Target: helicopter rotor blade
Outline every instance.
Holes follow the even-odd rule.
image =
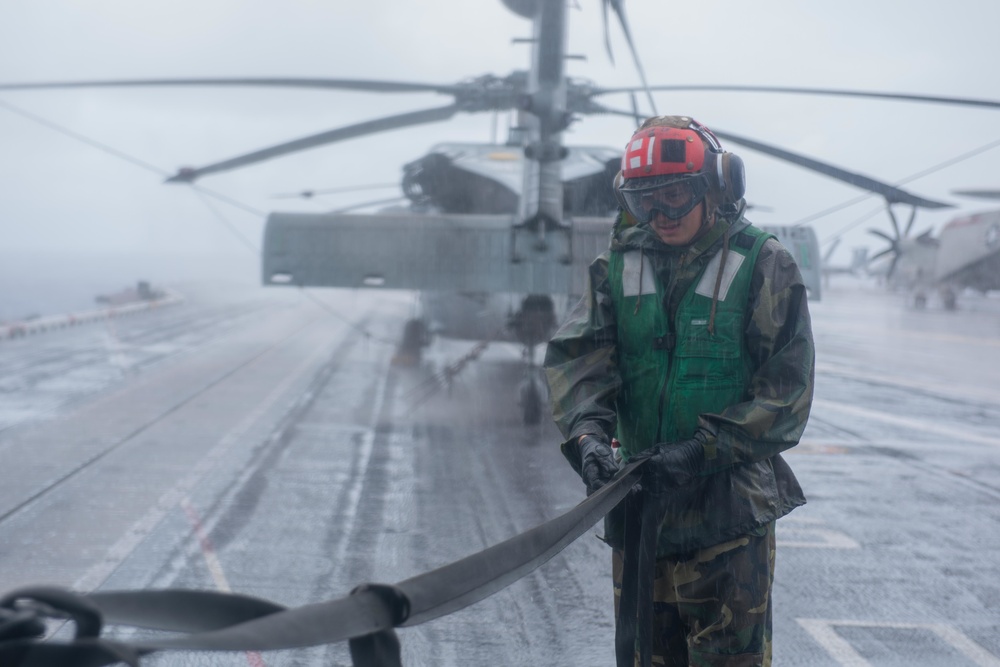
[[[911,231],[914,224],[917,211],[917,207],[912,207],[907,223],[904,230],[903,237],[909,237]]]
[[[458,94],[464,89],[460,85],[354,79],[279,77],[230,77],[226,78],[193,78],[73,81],[67,82],[11,83],[0,84],[0,90],[28,90],[95,87],[180,86],[246,86],[350,90],[368,92],[433,92],[443,94]],[[1000,101],[983,99],[823,88],[729,85],[665,85],[649,86],[645,84],[640,87],[598,88],[588,90],[590,96],[635,92],[673,91],[734,92],[745,92],[855,97],[984,107],[1000,109]],[[630,32],[622,8],[619,17],[643,81],[644,72],[637,58]],[[609,3],[618,14],[620,0],[605,0],[605,12]]]
[[[931,209],[950,208],[953,205],[920,197],[904,190],[870,177],[859,174],[783,149],[726,132],[722,132],[713,128],[713,132],[720,138],[772,156],[880,195],[890,203],[904,203]]]
[[[897,246],[897,240],[885,233],[875,229],[868,229],[868,233],[878,236],[889,242],[893,249]]]
[[[892,210],[890,202],[886,201],[886,210],[888,214],[891,221],[896,240],[903,238],[902,237],[898,221],[893,210]]]
[[[653,115],[657,115],[656,105],[635,45],[625,12],[623,0],[604,0],[605,14],[609,5],[617,16],[627,42],[629,48],[637,71],[639,75],[642,86],[641,90],[645,91]]]
[[[604,33],[604,39],[606,51],[612,65],[615,64],[613,51],[611,45],[609,23],[608,17],[609,1],[605,0],[602,3],[602,13]]]
[[[641,116],[639,111],[638,106],[636,95],[634,93],[630,94],[632,108],[632,112],[634,116],[636,127],[638,127],[642,124],[643,120]]]
[[[981,99],[913,94],[838,89],[787,87],[731,85],[661,85],[648,88],[652,91],[748,92],[854,97],[897,100],[901,101],[924,102],[993,108],[1000,108],[1000,101]],[[591,91],[593,95],[603,95],[646,90],[646,87],[623,87],[621,88],[599,88]]]
[[[991,199],[1000,199],[1000,189],[970,189],[968,190],[951,190],[952,194],[974,198]]]
[[[274,146],[203,167],[182,169],[166,182],[191,182],[207,174],[220,172],[278,157],[286,154],[379,132],[421,124],[447,120],[456,114],[460,107],[455,104],[442,107],[426,109],[367,121],[331,130]]]
[[[841,238],[836,238],[831,244],[827,251],[823,256],[822,260],[824,263],[829,262],[834,252],[841,242]]]
[[[891,280],[895,272],[896,268],[901,256],[900,252],[894,252],[890,265],[886,274],[886,280]]]
[[[887,255],[891,253],[895,253],[896,252],[895,248],[890,247],[879,252],[869,258],[868,262],[871,263],[878,259]]]
[[[434,84],[351,79],[301,78],[279,77],[275,78],[216,78],[202,79],[190,78],[168,79],[103,80],[68,82],[53,82],[10,84],[0,84],[0,90],[27,90],[108,87],[187,86],[236,87],[274,87],[349,90],[371,92],[432,92],[444,94],[455,94],[460,90],[456,86]]]
[[[849,171],[781,148],[712,128],[714,134],[721,139],[744,146],[819,173],[882,196],[890,203],[901,203],[933,209],[952,208],[953,205],[923,198],[891,185],[866,176]],[[629,117],[633,116],[632,112],[615,109],[590,101],[583,110],[579,108],[578,112],[616,115]]]

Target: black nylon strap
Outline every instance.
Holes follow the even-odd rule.
[[[123,662],[131,667],[138,667],[140,654],[144,653],[126,645],[104,640],[83,639],[70,644],[42,643],[26,640],[19,640],[0,644],[0,665],[6,667],[100,667]]]
[[[359,637],[352,637],[349,641],[349,649],[353,665],[357,667],[402,667],[400,642],[393,628],[387,628],[371,634]],[[409,614],[409,602],[396,587],[368,584],[353,589],[352,595],[368,590],[372,590],[381,595],[384,601],[395,612],[394,625],[403,622]]]
[[[533,571],[585,532],[622,500],[639,478],[639,463],[625,468],[614,481],[604,486],[568,512],[548,522],[497,545],[445,567],[413,578],[396,585],[410,598],[412,609],[410,617],[402,626],[411,626],[437,618],[484,599]]]
[[[644,496],[641,519],[641,533],[639,543],[637,589],[637,636],[640,653],[640,667],[651,667],[651,657],[653,622],[653,591],[655,576],[655,564],[660,522],[663,514],[665,496],[648,492],[644,487]]]
[[[81,596],[62,590],[67,596],[80,599],[100,612],[103,622],[192,633],[185,636],[128,644],[88,638],[69,644],[40,644],[27,638],[0,643],[0,666],[60,665],[66,667],[97,667],[123,661],[135,665],[142,654],[171,649],[198,650],[269,650],[322,645],[354,638],[369,638],[351,645],[362,655],[378,656],[392,654],[393,627],[415,625],[443,616],[488,597],[534,570],[576,539],[622,500],[639,478],[639,463],[626,467],[617,479],[599,490],[565,514],[476,554],[392,586],[366,585],[342,599],[290,609],[265,600],[240,595],[182,590],[100,592]],[[21,589],[2,598],[8,603],[31,598],[42,589]],[[66,603],[70,608],[76,603],[71,598]]]
[[[616,667],[651,667],[652,655],[653,607],[653,587],[655,579],[656,554],[660,525],[667,496],[648,492],[644,485],[640,492],[630,494],[625,505],[625,538],[622,556],[623,570],[618,615],[616,619]],[[639,656],[638,664],[635,655],[638,650]]]
[[[24,588],[0,598],[0,607],[13,609],[18,599],[30,600],[32,605],[44,605],[50,609],[59,611],[61,616],[70,618],[75,622],[76,630],[75,639],[95,638],[99,636],[102,624],[102,613],[90,600],[63,589],[49,586],[36,586]]]
[[[211,591],[176,589],[165,590],[93,592],[86,597],[99,608],[107,624],[119,624],[177,632],[201,632],[220,629],[286,610],[284,606],[265,600],[244,595]]]
[[[637,630],[636,626],[638,602],[637,596],[639,575],[638,560],[640,541],[642,530],[641,520],[643,503],[643,494],[633,492],[625,499],[624,514],[624,537],[622,553],[623,566],[621,588],[616,624],[615,646],[617,667],[633,667],[635,660]]]

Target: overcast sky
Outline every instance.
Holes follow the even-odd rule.
[[[510,41],[528,35],[531,26],[496,0],[386,0],[372,3],[329,0],[41,0],[0,3],[0,82],[162,77],[271,76],[364,78],[449,83],[487,73],[502,75],[527,66],[528,47]],[[1000,5],[995,0],[915,1],[910,2],[757,0],[751,2],[632,0],[626,6],[651,83],[714,83],[833,87],[999,99]],[[215,213],[185,186],[163,185],[159,176],[77,142],[0,108],[0,224],[4,255],[67,252],[79,255],[158,252],[252,256]],[[109,145],[169,173],[184,165],[203,165],[255,149],[364,119],[446,104],[440,96],[282,90],[102,89],[2,93],[2,101]],[[760,139],[893,183],[1000,138],[1000,110],[844,99],[711,93],[662,93],[655,96],[659,112],[691,115],[712,127]],[[389,191],[302,201],[272,198],[277,193],[398,181],[402,164],[420,157],[437,141],[489,141],[492,118],[481,114],[324,147],[230,173],[207,177],[199,183],[259,210],[323,210],[394,193]],[[749,201],[772,210],[752,212],[758,223],[793,223],[856,197],[860,191],[730,145],[747,163]],[[568,73],[606,86],[635,85],[638,80],[618,28],[612,28],[617,66],[604,53],[600,5],[597,0],[571,0],[569,50],[587,59],[569,61]],[[959,204],[957,211],[919,213],[916,231],[939,226],[957,214],[991,208],[990,203],[953,197],[948,191],[960,187],[1000,187],[1000,147],[904,186],[915,193]],[[873,198],[812,222],[824,240],[855,224],[837,252],[843,262],[853,245],[881,246],[865,228],[890,229],[884,213],[858,225],[857,221],[880,204]],[[633,129],[629,120],[588,118],[572,127],[565,141],[622,147]],[[220,204],[217,211],[253,243],[258,245],[262,219]],[[627,108],[629,100],[608,98],[606,104]]]

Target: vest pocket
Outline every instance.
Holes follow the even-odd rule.
[[[741,320],[736,313],[722,311],[716,314],[714,333],[709,333],[708,326],[709,317],[693,318],[685,323],[683,335],[678,338],[675,359],[678,366],[676,379],[678,384],[716,387],[743,386],[741,349],[742,339],[740,328]]]

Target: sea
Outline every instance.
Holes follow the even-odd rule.
[[[62,252],[46,254],[8,251],[0,253],[0,322],[21,321],[38,317],[93,310],[98,307],[97,297],[116,293],[135,287],[141,281],[149,282],[154,288],[168,288],[182,291],[207,287],[224,288],[228,286],[244,288],[260,284],[258,260],[248,254],[234,255],[218,255],[146,252],[95,254]]]

